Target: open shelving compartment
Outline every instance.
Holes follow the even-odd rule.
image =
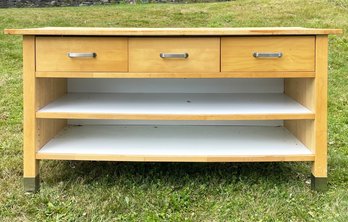
[[[315,156],[313,152],[313,123],[315,116],[312,104],[314,78],[273,78],[187,79],[105,79],[93,78],[89,79],[37,78],[37,88],[46,94],[39,96],[36,115],[39,134],[38,138],[39,148],[36,154],[36,159],[87,160],[140,161],[218,162],[313,161]]]

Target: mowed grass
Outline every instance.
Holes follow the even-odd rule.
[[[22,74],[21,36],[0,35],[0,188],[0,221],[185,221],[348,221],[348,34],[338,36],[330,36],[329,76],[329,190],[325,193],[318,193],[310,190],[310,164],[302,163],[130,163],[67,161],[43,161],[41,167],[41,191],[36,194],[24,194],[22,184]],[[158,4],[118,5],[72,8],[12,9],[0,9],[0,29],[52,26],[138,27],[247,27],[270,26],[291,26],[343,28],[347,33],[348,29],[348,6],[346,1],[313,1],[292,0],[284,1],[266,0],[254,1],[248,0],[220,3],[198,4]]]

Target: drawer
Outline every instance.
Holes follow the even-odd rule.
[[[36,37],[36,71],[84,71],[105,72],[109,71],[124,72],[128,71],[128,43],[127,38],[105,37]],[[68,53],[74,53],[69,56]]]
[[[221,72],[236,71],[315,71],[315,36],[284,36],[282,37],[223,37],[221,40]]]
[[[178,72],[182,73],[187,72],[220,72],[220,38],[208,38],[204,37],[198,38],[176,38],[166,37],[150,38],[143,37],[145,38],[129,38],[129,72]]]

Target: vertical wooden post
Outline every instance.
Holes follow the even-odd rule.
[[[327,189],[327,94],[328,74],[327,76],[328,68],[328,35],[317,35],[316,40],[316,65],[315,88],[315,119],[314,123],[315,137],[315,160],[312,167],[312,189],[320,191],[323,191]]]
[[[23,36],[23,89],[24,97],[23,95],[24,111],[24,160],[23,158],[24,166],[24,188],[26,192],[34,192],[38,191],[39,187],[39,161],[35,157],[37,145],[36,147],[37,131],[36,120],[35,116],[36,110],[36,91],[35,68],[35,36]]]

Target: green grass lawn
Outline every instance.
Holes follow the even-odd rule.
[[[43,161],[41,166],[41,192],[34,195],[23,194],[22,182],[22,74],[21,36],[0,35],[0,215],[0,221],[135,221],[323,221],[348,221],[348,35],[330,36],[329,75],[329,190],[325,193],[317,193],[310,190],[310,165],[305,163],[193,163],[129,163],[66,161]],[[347,33],[348,29],[348,2],[344,0],[316,0],[304,1],[300,0],[278,1],[273,0],[247,1],[238,0],[233,2],[196,4],[170,4],[118,5],[72,8],[17,9],[0,9],[0,30],[7,28],[21,28],[51,26],[143,27],[247,27],[270,26],[291,26],[343,28]]]

